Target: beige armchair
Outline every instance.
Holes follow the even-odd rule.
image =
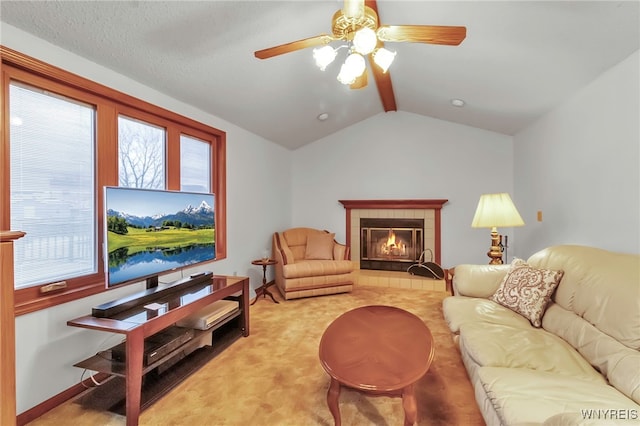
[[[353,291],[353,275],[354,265],[349,259],[349,248],[345,245],[337,243],[334,239],[335,234],[310,228],[304,228],[300,227],[274,233],[273,237],[272,252],[273,258],[278,262],[275,266],[275,280],[277,288],[286,300],[298,298],[347,292]]]

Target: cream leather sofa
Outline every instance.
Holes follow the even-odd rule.
[[[354,265],[349,259],[349,248],[345,245],[337,243],[334,239],[335,234],[311,228],[299,227],[280,232],[273,233],[272,256],[278,262],[275,266],[275,283],[280,292],[286,300],[305,297],[342,293],[352,291],[354,280],[353,275]]]
[[[454,295],[443,300],[444,316],[459,345],[463,360],[475,390],[476,400],[488,425],[638,425],[640,419],[640,255],[622,254],[589,247],[564,245],[547,248],[531,256],[526,263],[536,268],[565,271],[543,316],[540,328],[534,327],[528,319],[490,299],[509,270],[510,265],[458,265],[453,272]]]

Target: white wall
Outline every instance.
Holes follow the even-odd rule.
[[[263,269],[251,265],[250,260],[261,257],[263,249],[270,247],[271,235],[275,229],[287,228],[291,221],[290,170],[291,152],[277,145],[218,118],[173,99],[128,78],[68,52],[4,23],[1,29],[1,41],[3,45],[74,73],[227,132],[227,210],[228,258],[204,267],[218,274],[250,276],[253,289],[261,284]],[[22,316],[16,318],[17,395],[17,410],[19,414],[79,382],[82,370],[71,366],[82,359],[118,342],[117,338],[105,333],[66,327],[66,320],[90,313],[91,307],[142,289],[138,284]],[[163,282],[180,276],[162,277]]]
[[[527,225],[516,230],[519,248],[524,252],[530,254],[549,245],[570,243],[594,246],[621,252],[640,253],[640,92],[639,53],[637,51],[628,58],[605,72],[570,98],[515,137],[515,190],[521,213]],[[536,213],[540,209],[543,213],[543,222],[536,222]]]
[[[471,229],[471,223],[480,194],[487,192],[512,192],[513,171],[512,164],[513,153],[511,137],[475,128],[404,112],[382,113],[295,151],[293,157],[293,225],[314,227],[334,231],[338,241],[345,242],[345,210],[338,200],[345,199],[448,199],[442,210],[442,262],[445,267],[460,263],[488,263],[489,229]]]

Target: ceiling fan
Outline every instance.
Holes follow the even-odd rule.
[[[466,38],[466,26],[402,25],[380,25],[378,15],[376,0],[344,0],[344,7],[334,13],[332,20],[332,34],[322,34],[257,51],[253,54],[261,60],[311,47],[325,46],[314,50],[314,57],[318,66],[323,70],[335,57],[339,49],[346,48],[350,51],[337,79],[355,90],[367,86],[367,75],[364,57],[368,57],[371,68],[385,112],[397,110],[389,71],[387,71],[396,54],[384,48],[384,42],[408,42],[457,46]],[[329,46],[330,42],[341,41],[347,43],[336,48]]]

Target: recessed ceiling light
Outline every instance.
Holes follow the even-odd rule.
[[[452,99],[451,102],[452,105],[458,107],[464,107],[465,103],[463,100],[459,99]]]
[[[324,121],[328,119],[329,118],[329,114],[325,112],[318,115],[317,118],[320,121]]]

